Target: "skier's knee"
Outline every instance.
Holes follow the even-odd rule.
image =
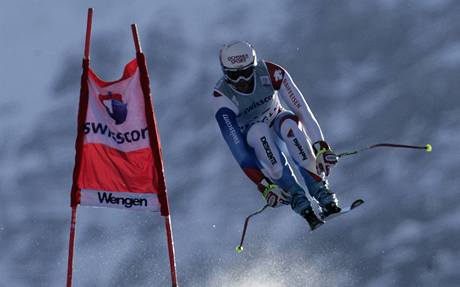
[[[298,129],[299,131],[298,121],[297,117],[294,115],[291,116],[293,117],[285,117],[280,123],[280,133],[283,138],[285,138],[289,136],[288,134],[290,131],[293,132],[297,133]]]
[[[291,112],[285,111],[281,114],[280,114],[275,128],[280,135],[286,134],[285,133],[288,127],[289,128],[293,129],[294,128],[298,128],[299,118],[294,114]]]

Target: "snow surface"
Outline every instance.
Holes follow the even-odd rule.
[[[149,67],[163,150],[174,232],[179,281],[182,286],[456,286],[460,283],[459,170],[460,116],[460,55],[460,4],[455,1],[284,1],[191,1],[68,1],[0,1],[0,84],[3,92],[0,101],[0,286],[61,286],[65,283],[70,212],[69,195],[74,153],[75,125],[87,7],[95,7],[92,49],[92,66],[104,79],[118,78],[124,64],[135,56],[129,24],[137,23]],[[307,98],[328,140],[339,153],[382,141],[433,145],[433,153],[380,149],[342,160],[331,177],[331,185],[342,201],[348,203],[359,197],[366,199],[366,206],[310,234],[303,220],[288,208],[267,211],[251,220],[243,254],[235,253],[245,217],[264,204],[253,185],[242,174],[221,137],[209,103],[212,89],[219,76],[218,49],[224,42],[242,38],[254,44],[261,58],[269,59],[286,67]],[[154,214],[92,208],[78,208],[74,286],[169,286],[169,269],[162,218]]]

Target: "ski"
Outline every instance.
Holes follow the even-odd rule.
[[[342,208],[342,210],[338,213],[333,214],[327,217],[324,217],[321,213],[321,219],[325,221],[326,222],[330,221],[330,220],[340,216],[347,213],[360,206],[363,204],[364,204],[364,200],[360,199],[356,199],[349,207]]]

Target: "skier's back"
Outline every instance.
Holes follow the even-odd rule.
[[[326,142],[319,125],[304,98],[285,69],[278,65],[264,60],[257,61],[255,50],[246,42],[237,41],[224,46],[220,52],[220,63],[224,74],[215,87],[213,94],[213,101],[215,109],[215,116],[223,136],[236,160],[245,173],[257,186],[269,205],[276,207],[282,204],[290,203],[293,210],[305,218],[313,230],[323,222],[315,214],[304,191],[298,183],[277,143],[280,139],[285,143],[290,156],[295,162],[312,197],[317,200],[323,217],[340,212],[335,194],[329,190],[325,176],[329,175],[330,168],[337,163],[337,157]],[[282,106],[280,98],[287,106]]]

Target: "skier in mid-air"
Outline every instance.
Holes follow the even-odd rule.
[[[290,204],[293,210],[306,219],[312,231],[325,222],[321,219],[341,211],[335,194],[329,189],[326,177],[337,162],[337,157],[325,140],[320,127],[303,96],[285,69],[278,65],[264,60],[257,60],[256,52],[248,42],[236,41],[223,46],[220,51],[220,60],[223,76],[216,85],[213,94],[213,102],[215,109],[215,116],[223,136],[233,155],[246,175],[255,183],[269,205],[273,207]],[[299,184],[285,156],[281,151],[283,143],[301,174],[311,196],[319,203],[321,218],[316,215],[303,189]],[[281,105],[280,98],[285,105]]]

